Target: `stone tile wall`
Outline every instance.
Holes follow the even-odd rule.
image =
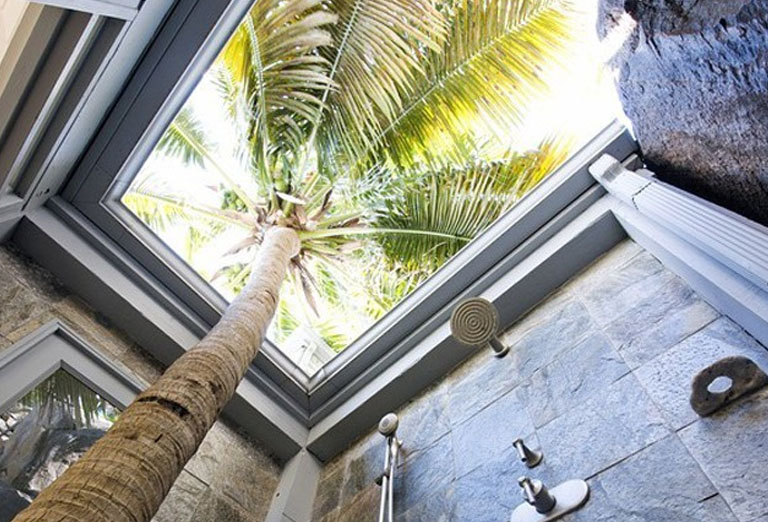
[[[740,328],[704,303],[687,285],[634,243],[626,240],[507,331],[502,339],[513,347],[506,358],[498,360],[483,351],[399,410],[405,454],[396,483],[396,503],[399,521],[505,522],[521,499],[516,478],[526,473],[552,486],[569,478],[587,478],[592,488],[592,498],[584,509],[562,520],[566,522],[768,522],[768,388],[702,420],[688,406],[690,382],[698,371],[726,355],[746,354],[768,371],[768,352]],[[374,430],[325,467],[314,509],[315,522],[375,522],[380,491],[373,481],[383,467],[383,440]],[[517,459],[512,443],[519,436],[544,452],[544,462],[535,470],[527,470]]]
[[[216,423],[177,482],[155,518],[155,522],[259,522],[264,521],[281,473],[281,468],[262,446],[250,440],[231,425],[221,421]],[[162,370],[159,363],[141,348],[65,289],[46,271],[35,265],[9,246],[3,245],[0,251],[0,351],[53,319],[57,319],[65,323],[119,366],[144,382],[151,382],[159,376]]]

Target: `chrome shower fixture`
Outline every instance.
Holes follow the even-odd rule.
[[[379,433],[386,437],[390,436],[395,435],[397,429],[399,425],[399,420],[396,414],[390,413],[383,417],[380,421],[378,428]]]
[[[473,297],[461,301],[452,312],[450,324],[453,337],[463,344],[475,347],[490,346],[495,353],[496,357],[504,357],[508,352],[510,347],[505,347],[498,338],[499,324],[499,317],[498,312],[494,305],[486,299],[481,297]]]
[[[524,443],[523,439],[517,439],[513,444],[518,453],[520,460],[529,468],[533,468],[537,466],[541,463],[543,456],[542,452],[532,450]]]
[[[375,482],[381,486],[381,499],[379,513],[379,522],[394,522],[394,503],[393,488],[394,474],[397,467],[397,462],[402,442],[397,438],[396,433],[399,423],[397,415],[393,413],[389,413],[382,418],[379,423],[378,428],[379,433],[386,437],[386,441],[387,445],[383,472]]]
[[[525,477],[521,477],[518,481],[522,491],[524,502],[515,509],[511,517],[511,522],[552,522],[582,507],[589,498],[589,486],[584,480],[569,480],[557,486],[550,491],[540,480],[532,479]]]
[[[518,482],[522,490],[524,500],[535,509],[537,513],[544,514],[551,512],[555,507],[557,502],[555,498],[544,485],[540,480],[532,479],[525,477],[519,477]]]

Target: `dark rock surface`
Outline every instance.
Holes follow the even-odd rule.
[[[18,491],[14,488],[0,481],[0,522],[9,522],[21,511],[28,506],[30,502]]]
[[[613,65],[620,69],[618,88],[625,112],[632,122],[646,162],[665,180],[764,224],[768,224],[768,118],[768,0],[601,0],[597,31],[603,39],[618,23],[626,12],[638,23],[622,49],[614,58]]]

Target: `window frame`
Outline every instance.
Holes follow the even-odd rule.
[[[228,303],[184,261],[168,247],[120,202],[120,197],[161,136],[252,4],[252,0],[211,1],[192,0],[175,4],[141,60],[128,83],[58,199],[53,197],[48,206],[61,217],[72,222],[73,211],[87,218],[106,238],[90,235],[90,243],[105,252],[118,248],[128,254],[130,261],[115,258],[126,272],[135,272],[146,289],[156,295],[175,316],[201,337],[217,322]],[[615,121],[470,244],[353,343],[310,377],[268,339],[254,362],[250,375],[277,389],[283,401],[310,426],[322,419],[338,402],[387,367],[428,332],[419,326],[441,313],[461,293],[475,284],[510,252],[596,184],[586,169],[589,162],[604,152],[625,158],[637,147],[624,127]]]
[[[56,319],[27,335],[9,347],[0,352],[0,382],[4,383],[0,391],[0,411],[5,411],[51,375],[60,369],[65,370],[99,395],[121,410],[126,408],[147,384],[137,377],[132,376],[118,367],[67,326]]]

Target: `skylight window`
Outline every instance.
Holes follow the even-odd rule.
[[[232,300],[247,282],[264,229],[277,223],[297,229],[303,245],[281,290],[281,300],[268,336],[310,376],[407,296],[615,116],[617,104],[610,76],[601,68],[601,50],[593,36],[595,1],[537,0],[435,0],[308,1],[258,0],[170,125],[124,195],[121,201],[223,296]]]

